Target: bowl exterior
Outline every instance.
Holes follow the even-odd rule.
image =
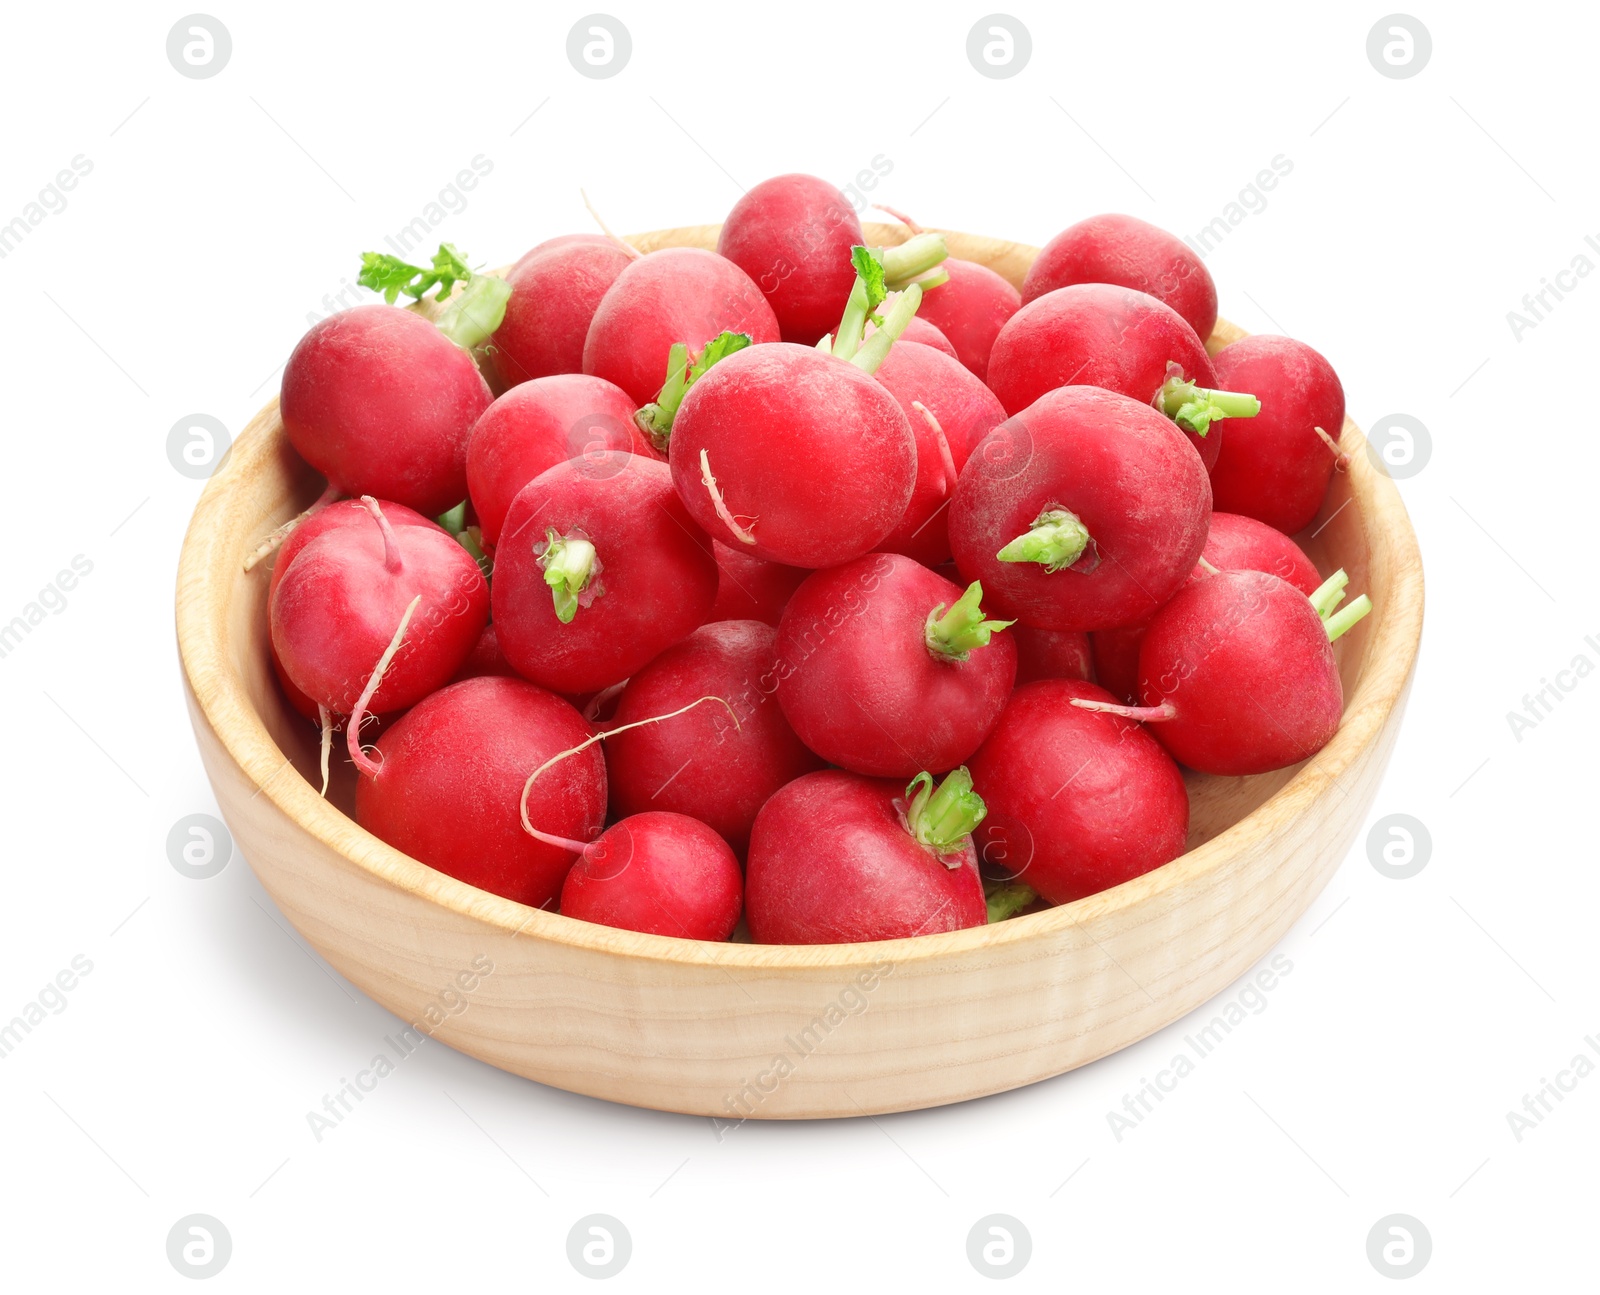
[[[277,698],[261,632],[266,573],[244,574],[241,563],[265,534],[313,498],[319,485],[288,448],[274,401],[248,427],[202,495],[181,558],[176,618],[189,707],[203,762],[235,842],[293,926],[344,976],[422,1033],[508,1071],[577,1093],[719,1119],[837,1117],[929,1107],[1018,1087],[1078,1067],[1145,1037],[1205,1003],[1263,958],[1320,893],[1363,824],[1396,737],[1420,638],[1423,598],[1421,562],[1403,504],[1352,422],[1342,432],[1351,460],[1302,543],[1324,567],[1335,557],[1377,609],[1339,644],[1347,712],[1339,734],[1321,753],[1294,769],[1250,779],[1191,779],[1195,825],[1184,857],[1107,893],[990,927],[872,945],[788,947],[701,944],[598,927],[521,906],[440,875],[370,836],[345,815],[349,785],[322,800],[313,782],[315,737]],[[1020,284],[1034,248],[950,232],[951,254],[986,264]],[[639,236],[637,246],[715,246],[716,225]],[[897,242],[895,227],[868,226],[869,241]],[[1212,349],[1243,334],[1219,320]]]

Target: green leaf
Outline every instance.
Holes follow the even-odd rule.
[[[883,264],[877,251],[866,246],[854,246],[851,253],[852,263],[867,292],[866,308],[869,313],[875,311],[887,295],[885,272]]]
[[[690,386],[717,362],[751,345],[753,340],[748,334],[724,331],[704,346],[689,371],[688,382]]]
[[[388,304],[393,304],[402,291],[414,299],[419,299],[433,288],[438,287],[438,298],[442,300],[450,295],[456,283],[472,278],[472,272],[453,244],[443,243],[435,254],[431,269],[415,266],[387,253],[366,252],[362,254],[362,267],[357,283],[383,294]]]

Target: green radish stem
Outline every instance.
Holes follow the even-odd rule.
[[[702,483],[707,489],[718,517],[723,521],[737,540],[742,544],[753,545],[756,541],[752,532],[739,524],[728,507],[718,487],[711,470],[707,451],[703,447],[700,453],[700,461],[702,472]]]
[[[1341,568],[1328,577],[1309,597],[1312,607],[1322,619],[1326,620],[1344,597],[1344,592],[1349,579],[1345,571]]]
[[[545,842],[582,853],[588,849],[588,845],[543,833],[532,826],[529,818],[527,800],[534,782],[548,769],[561,761],[581,752],[597,742],[638,727],[658,723],[678,716],[709,700],[724,705],[733,721],[736,731],[740,730],[739,718],[729,703],[719,696],[705,695],[669,713],[639,720],[594,733],[576,746],[558,753],[547,760],[531,773],[525,783],[519,802],[521,823],[527,833]]]
[[[1155,407],[1185,430],[1201,436],[1206,435],[1212,422],[1226,417],[1253,417],[1260,412],[1260,402],[1254,395],[1202,388],[1185,379],[1180,367],[1169,362],[1168,376],[1153,402]]]
[[[470,526],[456,533],[455,538],[474,560],[486,580],[492,576],[493,568],[493,561],[482,547],[482,532],[480,526]]]
[[[904,812],[908,829],[918,842],[943,857],[960,850],[986,815],[987,809],[982,799],[972,788],[972,779],[964,766],[950,772],[936,788],[933,776],[925,771],[917,775],[907,786],[905,795],[911,798]],[[951,869],[961,866],[963,860],[958,857],[953,860],[941,859]]]
[[[706,344],[692,362],[687,344],[675,343],[669,348],[667,377],[655,401],[645,405],[635,415],[635,423],[659,452],[667,452],[674,419],[689,388],[721,359],[751,345],[753,339],[747,334],[724,331]]]
[[[948,249],[942,233],[918,233],[902,244],[875,250],[882,265],[887,288],[897,291],[914,279],[940,265],[948,257]]]
[[[275,552],[294,529],[329,504],[338,500],[342,492],[330,483],[307,509],[275,529],[259,547],[247,557],[243,565],[243,570],[248,573],[257,565]]]
[[[362,503],[378,524],[383,538],[386,570],[392,574],[399,573],[403,568],[403,561],[395,534],[389,522],[382,512],[378,502],[373,496],[365,495],[360,497]]]
[[[959,662],[967,660],[973,650],[988,645],[993,633],[1008,628],[1015,621],[986,619],[980,607],[982,592],[981,582],[973,581],[947,612],[942,602],[929,613],[925,625],[925,643],[936,658]]]
[[[378,776],[381,766],[367,755],[360,744],[360,732],[368,707],[380,685],[383,676],[402,644],[406,630],[423,597],[419,594],[413,598],[402,617],[397,630],[368,679],[347,721],[347,750],[353,762],[361,772],[373,777]]]
[[[600,573],[602,566],[595,546],[580,529],[565,537],[552,528],[547,530],[545,550],[538,557],[538,564],[544,573],[544,580],[551,589],[555,614],[562,625],[571,623],[580,605],[580,597]]]
[[[839,326],[832,335],[830,346],[833,354],[843,359],[851,359],[861,345],[866,323],[876,317],[875,313],[887,295],[884,269],[879,253],[865,246],[854,246],[851,250],[852,264],[856,270],[856,277]]]
[[[1033,903],[1038,894],[1029,886],[1017,881],[986,884],[987,922],[992,924],[1005,920]]]
[[[891,309],[871,337],[866,339],[848,360],[868,374],[874,374],[888,354],[893,344],[903,333],[920,305],[923,296],[921,286],[912,283],[901,292]]]
[[[1373,605],[1367,594],[1362,594],[1347,605],[1330,616],[1324,619],[1324,625],[1330,642],[1335,641],[1371,612]]]
[[[1005,545],[996,555],[1001,562],[1036,562],[1044,565],[1047,572],[1057,572],[1077,562],[1092,541],[1088,530],[1074,513],[1062,508],[1048,508],[1038,515],[1028,530]]]
[[[472,271],[453,244],[441,243],[430,268],[415,266],[387,253],[363,252],[358,284],[382,293],[389,304],[394,304],[402,292],[419,302],[430,290],[437,289],[435,300],[445,307],[433,322],[454,343],[470,351],[484,342],[499,328],[512,287],[505,280]],[[458,293],[454,292],[458,282],[466,286]]]
[[[1085,698],[1072,698],[1071,705],[1090,711],[1113,714],[1136,722],[1158,722],[1174,718],[1177,712],[1174,704],[1165,701],[1155,707],[1131,706]]]
[[[438,525],[454,537],[465,528],[466,500],[463,501],[439,516],[435,519]]]

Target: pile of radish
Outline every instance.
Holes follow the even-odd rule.
[[[955,930],[1082,898],[1160,867],[1186,850],[1190,802],[1182,769],[1235,778],[1308,759],[1338,732],[1344,702],[1332,644],[1371,609],[1340,571],[1321,573],[1291,537],[1316,521],[1342,457],[1343,389],[1325,358],[1293,339],[1255,336],[1207,353],[1218,300],[1208,269],[1181,241],[1131,216],[1096,216],[1052,239],[1019,288],[902,216],[892,245],[872,248],[844,194],[812,176],[780,175],[741,197],[712,249],[638,250],[606,234],[561,236],[535,246],[503,278],[473,271],[448,243],[427,267],[369,252],[359,281],[385,297],[313,325],[284,367],[280,412],[290,442],[327,483],[313,507],[264,543],[272,663],[289,703],[320,730],[324,793],[335,757],[353,764],[359,824],[427,865],[497,895],[593,923],[676,938],[806,944],[888,939]]]

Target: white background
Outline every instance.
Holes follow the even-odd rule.
[[[565,1257],[568,1228],[595,1211],[624,1221],[634,1254],[614,1289],[984,1290],[964,1245],[977,1218],[1006,1212],[1031,1231],[1032,1258],[1011,1289],[1387,1289],[1365,1253],[1373,1222],[1398,1211],[1423,1221],[1434,1248],[1415,1290],[1496,1290],[1591,1282],[1600,1075],[1591,1076],[1518,1142],[1505,1115],[1597,1038],[1594,728],[1600,679],[1587,679],[1518,742],[1505,717],[1600,634],[1594,594],[1596,275],[1517,341],[1505,315],[1600,235],[1590,55],[1600,31],[1574,7],[1430,5],[1431,63],[1413,79],[1380,77],[1365,56],[1375,5],[1016,5],[1034,43],[1031,63],[1010,80],[978,76],[964,50],[982,7],[807,5],[613,6],[632,34],[632,62],[613,80],[580,77],[564,52],[580,8],[225,4],[232,59],[212,80],[180,77],[164,53],[179,7],[9,8],[0,221],[11,218],[80,153],[94,168],[3,262],[6,485],[0,621],[9,620],[77,553],[94,563],[65,605],[0,662],[7,875],[0,920],[0,1020],[18,1011],[79,953],[94,970],[0,1066],[5,1131],[0,1213],[6,1289],[190,1289],[165,1256],[168,1229],[190,1212],[223,1220],[234,1255],[211,1289],[589,1289]],[[1401,486],[1428,564],[1428,629],[1404,731],[1373,811],[1422,819],[1434,850],[1419,876],[1395,882],[1370,866],[1364,840],[1280,950],[1294,965],[1266,1005],[1120,1143],[1106,1115],[1181,1050],[1185,1022],[1095,1065],[1008,1096],[879,1120],[742,1127],[719,1141],[709,1121],[633,1110],[540,1088],[430,1043],[319,1145],[305,1118],[398,1024],[307,952],[238,856],[212,881],[186,880],[167,862],[166,833],[182,815],[216,811],[184,715],[171,623],[176,552],[200,486],[168,465],[168,429],[198,411],[237,431],[275,389],[277,367],[329,292],[480,153],[494,169],[439,231],[479,263],[503,264],[548,235],[589,229],[580,184],[619,231],[716,220],[757,179],[801,169],[843,184],[882,153],[894,167],[876,195],[932,224],[1041,242],[1083,215],[1118,209],[1194,234],[1280,153],[1294,170],[1209,258],[1226,316],[1254,331],[1289,331],[1331,357],[1360,424],[1403,411],[1431,429],[1432,459]]]

